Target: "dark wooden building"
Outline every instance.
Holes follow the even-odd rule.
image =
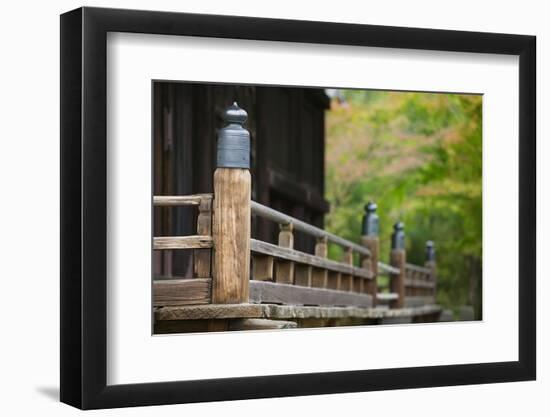
[[[324,217],[330,207],[324,198],[324,171],[325,111],[329,108],[330,100],[322,89],[156,82],[153,89],[154,195],[184,195],[213,192],[212,180],[216,162],[216,132],[222,125],[221,113],[226,107],[235,101],[249,113],[245,126],[251,133],[252,199],[261,203],[322,228]],[[191,208],[156,208],[154,214],[154,236],[187,235],[195,233],[196,218]],[[191,276],[191,254],[184,251],[154,251],[154,275],[159,276]],[[267,221],[253,219],[252,237],[275,243],[278,229]],[[309,252],[313,250],[314,242],[309,238],[296,233],[294,248]]]

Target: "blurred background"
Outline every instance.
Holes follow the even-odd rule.
[[[481,319],[482,261],[482,95],[352,90],[326,90],[331,98],[330,110],[326,112],[326,183],[325,195],[331,207],[325,219],[325,229],[352,240],[357,238],[361,219],[359,215],[367,199],[377,202],[380,222],[381,259],[389,254],[392,225],[398,220],[405,222],[407,257],[408,261],[420,265],[424,263],[424,244],[428,239],[436,242],[438,278],[438,302],[459,316],[464,305],[474,306],[475,318]],[[336,248],[331,248],[330,256],[337,257]]]

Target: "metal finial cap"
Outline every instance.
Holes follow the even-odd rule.
[[[405,240],[404,223],[400,221],[394,224],[393,229],[394,227],[394,232],[392,235],[392,249],[405,249]]]
[[[377,236],[379,231],[379,219],[376,213],[377,206],[374,202],[370,201],[364,207],[365,211],[365,215],[363,216],[362,229],[362,235],[367,236]]]
[[[377,209],[377,204],[371,201],[370,201],[365,205],[364,210],[365,208],[365,212],[370,213],[375,212]]]
[[[236,102],[235,102],[225,110],[222,116],[227,125],[218,131],[217,162],[217,167],[230,168],[241,168],[250,169],[250,133],[242,126],[247,118],[247,113],[244,109],[240,108]]]
[[[236,100],[232,105],[225,109],[223,116],[223,120],[227,123],[234,123],[238,124],[243,125],[247,119],[248,115],[246,111],[238,106]]]

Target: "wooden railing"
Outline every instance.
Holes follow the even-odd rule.
[[[351,313],[368,317],[373,307],[400,309],[435,303],[436,282],[433,243],[428,242],[426,266],[416,266],[406,262],[404,225],[398,221],[394,227],[389,263],[380,262],[377,207],[372,201],[366,205],[359,244],[250,200],[251,180],[248,168],[249,146],[249,134],[242,126],[247,114],[235,104],[226,110],[225,117],[228,126],[220,130],[218,144],[218,167],[214,174],[214,193],[185,196],[154,196],[154,207],[194,206],[198,210],[196,234],[188,236],[153,237],[153,250],[193,250],[193,278],[153,280],[154,305],[158,307],[201,305],[209,304],[224,306],[269,304],[276,305],[360,308]],[[251,239],[251,216],[264,218],[279,225],[278,244]],[[294,234],[297,231],[316,238],[314,253],[307,253],[294,249]],[[244,307],[227,313],[210,312],[208,318],[253,316],[260,310],[243,310]],[[344,249],[341,260],[327,259],[328,245],[336,245]],[[389,289],[383,292],[378,290],[377,277],[384,274],[389,275]],[[185,318],[202,318],[199,313],[194,312]]]

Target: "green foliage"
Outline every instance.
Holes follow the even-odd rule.
[[[346,106],[335,102],[327,115],[327,138],[326,195],[331,204],[331,211],[326,219],[326,229],[358,242],[363,205],[369,200],[377,201],[380,220],[381,257],[386,262],[390,249],[390,237],[393,225],[398,219],[405,222],[408,261],[423,266],[425,242],[432,239],[436,242],[438,273],[438,300],[450,309],[464,303],[480,303],[482,243],[482,96],[476,95],[345,90]],[[330,257],[340,256],[336,249],[331,248]]]

